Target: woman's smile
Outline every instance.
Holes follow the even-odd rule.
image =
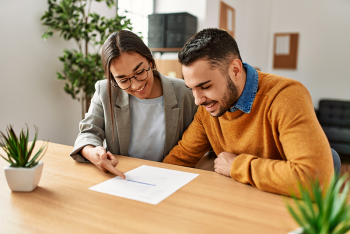
[[[139,94],[144,93],[146,90],[147,83],[146,81],[145,85],[140,88],[141,89],[135,90],[131,90],[131,92],[135,92]]]

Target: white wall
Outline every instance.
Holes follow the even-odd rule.
[[[66,42],[61,38],[56,35],[45,42],[40,38],[47,28],[41,25],[40,19],[46,10],[48,5],[46,1],[34,1],[19,0],[15,1],[7,0],[1,0],[0,5],[0,84],[0,130],[3,132],[8,124],[13,124],[17,132],[27,123],[30,128],[31,139],[33,138],[34,130],[33,124],[39,127],[39,139],[69,145],[73,145],[78,132],[78,124],[81,118],[81,110],[80,103],[73,99],[63,91],[64,82],[56,80],[56,72],[62,70],[62,65],[58,58],[62,53],[63,49],[68,48],[68,49],[75,48],[74,42]],[[104,14],[109,17],[115,13],[115,8],[111,10],[98,4],[93,6],[92,10]]]
[[[309,90],[315,107],[318,107],[318,103],[321,98],[343,99],[350,100],[349,90],[350,84],[350,77],[347,69],[350,64],[350,0],[223,0],[229,5],[236,9],[236,33],[235,38],[238,44],[243,60],[253,66],[259,68],[263,71],[288,77],[302,82]],[[220,0],[199,0],[170,2],[165,0],[156,0],[156,13],[162,13],[187,11],[199,17],[200,29],[219,26],[219,8]],[[300,32],[298,56],[297,70],[278,70],[272,68],[273,35],[280,32]],[[201,15],[205,9],[205,17]]]
[[[133,30],[132,31],[136,33],[140,32],[142,34],[144,43],[147,45],[148,43],[148,15],[153,13],[153,0],[118,0],[118,14],[120,15],[124,15],[131,20],[132,26],[133,26]]]
[[[308,88],[313,100],[314,106],[318,108],[318,101],[322,98],[343,99],[350,100],[350,78],[348,70],[350,63],[350,0],[343,0],[273,0],[269,45],[268,62],[269,60],[268,72],[292,78],[301,81]],[[272,49],[273,33],[278,32],[300,32],[297,70],[282,70],[272,69]]]
[[[236,16],[236,36],[235,38],[238,44],[243,60],[248,62],[253,66],[266,71],[268,64],[267,56],[269,40],[270,20],[271,0],[252,0],[248,1],[240,0],[224,0],[227,4],[235,8]],[[194,0],[190,1],[182,0],[178,1],[156,0],[156,13],[188,12],[198,17],[198,25],[197,32],[205,28],[215,28],[219,27],[219,20],[220,0]],[[178,55],[171,55],[171,59],[176,59]],[[162,57],[166,57],[165,53]]]
[[[271,0],[251,0],[247,1],[241,0],[224,0],[225,3],[231,6],[235,9],[235,40],[237,41],[243,61],[248,63],[253,66],[266,71],[268,64],[267,55],[268,51],[271,8]],[[219,27],[219,22],[220,0],[208,0],[207,2],[205,28],[214,27]]]
[[[240,48],[243,60],[265,71],[289,77],[301,81],[309,90],[316,108],[319,98],[350,99],[349,91],[350,81],[348,70],[350,63],[350,13],[350,0],[226,0],[224,1],[236,9],[236,39]],[[48,139],[52,142],[73,145],[78,131],[78,123],[81,117],[80,110],[80,104],[63,91],[64,82],[56,80],[56,71],[61,71],[61,62],[56,58],[61,55],[64,48],[74,48],[76,44],[65,41],[56,35],[45,42],[40,38],[47,28],[40,23],[40,18],[47,8],[47,1],[39,1],[35,2],[22,0],[13,1],[7,0],[1,0],[0,6],[0,130],[4,132],[6,124],[13,124],[17,131],[28,123],[33,135],[33,124],[39,126],[39,139]],[[209,27],[218,27],[219,21],[219,0],[182,0],[176,1],[156,0],[156,13],[182,12],[186,11],[198,17],[198,30]],[[272,70],[272,47],[273,35],[277,32],[300,32],[298,64],[297,70]],[[115,16],[115,8],[108,10],[103,5],[95,4],[92,9],[109,17]]]
[[[240,0],[225,0],[224,2],[235,8],[236,16],[236,38],[243,60],[248,62],[253,66],[266,71],[268,64],[267,56],[269,40],[271,1],[273,0],[252,0],[248,1]],[[205,28],[215,28],[219,27],[219,20],[220,0],[193,0],[189,1],[183,0],[176,1],[156,0],[156,13],[188,12],[198,17],[198,23],[197,32]],[[178,55],[170,55],[171,59],[176,59]],[[166,57],[165,53],[162,57]]]

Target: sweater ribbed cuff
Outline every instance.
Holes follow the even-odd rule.
[[[247,154],[241,154],[236,157],[231,166],[231,170],[230,174],[233,179],[242,183],[254,185],[254,183],[251,176],[251,161],[258,158],[259,157]]]

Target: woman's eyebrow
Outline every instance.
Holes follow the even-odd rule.
[[[134,73],[143,63],[144,62],[142,62],[138,64],[133,70]],[[127,76],[125,75],[118,75],[120,76],[115,76],[115,78],[123,78]]]
[[[144,63],[142,62],[138,64],[133,70],[134,72]]]

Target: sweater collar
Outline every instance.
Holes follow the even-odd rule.
[[[246,63],[243,63],[243,65],[246,69],[246,80],[245,85],[243,91],[236,104],[229,109],[228,111],[230,112],[234,112],[239,109],[240,110],[245,113],[250,113],[252,105],[256,95],[258,86],[258,75],[257,71],[253,67]]]

